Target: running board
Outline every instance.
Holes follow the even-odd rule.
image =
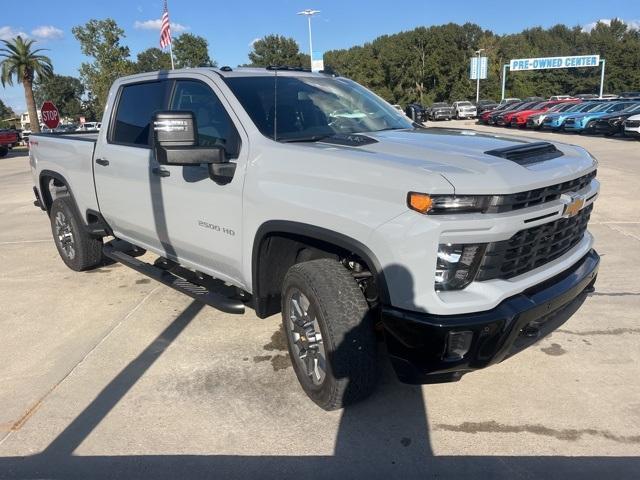
[[[241,301],[212,291],[206,287],[188,280],[169,271],[142,261],[122,251],[115,248],[109,244],[103,245],[103,254],[109,258],[133,269],[146,276],[174,289],[199,301],[226,313],[235,314],[243,314],[245,310],[245,304]],[[196,274],[185,269],[181,269],[181,273],[184,272],[185,276],[192,274],[195,279]]]

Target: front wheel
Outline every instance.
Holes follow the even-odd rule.
[[[378,371],[375,334],[370,309],[359,286],[347,269],[334,259],[320,259],[297,264],[290,268],[285,277],[282,292],[282,310],[283,324],[288,342],[288,348],[294,370],[303,389],[310,399],[325,410],[335,410],[362,400],[372,393],[377,383]]]
[[[55,244],[62,259],[69,268],[75,271],[87,270],[100,264],[102,260],[102,239],[91,237],[85,230],[74,203],[70,196],[65,196],[54,199],[51,207],[50,216],[51,226]]]

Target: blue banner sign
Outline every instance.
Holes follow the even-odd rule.
[[[510,60],[509,66],[511,71],[550,69],[586,67],[597,67],[600,62],[600,55],[583,55],[581,56],[572,56],[550,57],[538,58],[516,59]]]

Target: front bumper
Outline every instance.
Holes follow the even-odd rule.
[[[464,374],[499,362],[536,342],[540,335],[557,328],[565,319],[562,315],[556,315],[567,307],[588,287],[595,283],[599,264],[599,255],[591,249],[581,260],[560,274],[504,301],[489,311],[458,315],[434,315],[388,307],[382,307],[382,320],[388,352],[399,379],[404,382],[415,384],[457,380]],[[450,332],[460,332],[465,331],[474,332],[468,352],[462,358],[451,360],[446,359],[447,341]]]

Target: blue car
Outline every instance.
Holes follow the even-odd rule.
[[[578,113],[582,113],[592,111],[597,108],[605,108],[603,107],[609,103],[595,101],[593,102],[586,102],[577,104],[562,112],[558,112],[546,115],[541,127],[553,130],[561,130],[564,126],[564,122],[568,117]]]
[[[581,132],[588,128],[590,122],[596,122],[599,118],[608,114],[620,111],[636,103],[632,101],[616,101],[606,104],[604,104],[602,108],[597,108],[587,112],[572,114],[567,117],[564,123],[564,130],[571,132]]]

